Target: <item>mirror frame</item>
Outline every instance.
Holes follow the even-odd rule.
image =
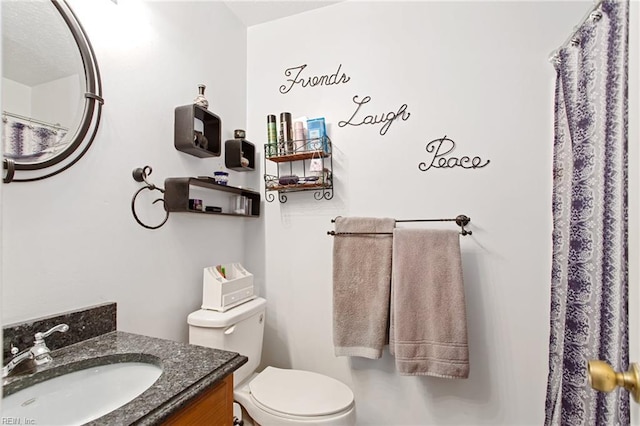
[[[5,172],[3,179],[3,183],[16,182],[24,182],[40,180],[53,176],[67,169],[77,162],[87,151],[95,138],[100,122],[102,106],[104,102],[102,95],[102,86],[100,74],[94,51],[84,29],[66,0],[49,0],[61,15],[72,34],[80,53],[83,64],[86,85],[84,96],[85,102],[81,121],[75,133],[69,140],[67,147],[56,155],[42,162],[26,163],[5,158],[3,160],[3,168]]]

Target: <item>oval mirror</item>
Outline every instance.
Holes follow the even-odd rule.
[[[63,0],[1,0],[2,56],[2,140],[4,175],[3,182],[20,181],[34,181],[52,176],[68,168],[81,158],[93,142],[99,123],[103,101],[100,75],[93,50],[84,30],[69,5]]]

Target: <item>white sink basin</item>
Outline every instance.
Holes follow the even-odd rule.
[[[65,374],[33,385],[3,398],[2,403],[2,418],[27,419],[36,425],[80,425],[98,418],[122,406],[142,393],[156,381],[162,373],[162,368],[153,364],[141,362],[124,362],[97,366]]]

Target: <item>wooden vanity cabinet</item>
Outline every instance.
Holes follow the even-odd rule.
[[[170,426],[200,426],[204,425],[221,426],[233,426],[233,375],[231,374],[222,381],[197,397],[186,406],[174,414],[163,423],[163,425]]]

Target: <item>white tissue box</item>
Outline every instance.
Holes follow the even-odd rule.
[[[206,309],[224,312],[229,309],[256,297],[254,294],[253,275],[246,270],[238,263],[232,263],[204,268],[203,279],[203,298],[202,309]]]

